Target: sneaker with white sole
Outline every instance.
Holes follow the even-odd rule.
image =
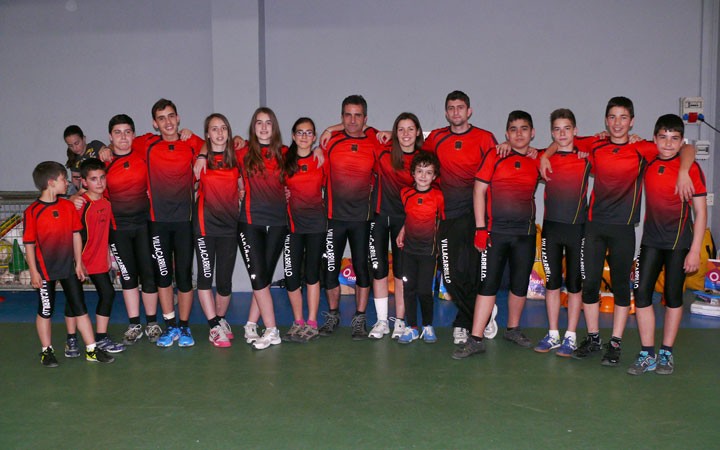
[[[80,356],[80,350],[78,340],[76,337],[67,338],[64,350],[64,354],[66,358],[75,358]]]
[[[162,334],[163,332],[162,328],[158,324],[157,322],[150,322],[146,324],[145,330],[145,334],[148,338],[149,342],[156,343]]]
[[[245,324],[244,327],[244,336],[246,343],[251,344],[260,339],[260,337],[257,331],[257,324]]]
[[[393,331],[391,337],[391,339],[397,340],[398,339],[404,334],[406,328],[406,324],[404,320],[402,319],[394,318],[389,319],[394,322],[394,326]]]
[[[176,327],[168,326],[165,332],[164,331],[158,339],[157,338],[156,345],[159,347],[168,347],[172,346],[174,342],[180,338],[180,328]]]
[[[118,353],[124,352],[125,348],[122,344],[114,342],[108,335],[102,339],[96,341],[96,346],[100,349],[107,353],[113,354]]]
[[[274,329],[266,329],[262,337],[254,341],[252,345],[254,349],[260,350],[265,349],[273,345],[279,345],[282,341],[279,334],[279,330],[276,328]]]
[[[123,345],[132,345],[140,340],[143,336],[143,332],[142,325],[138,324],[130,324],[125,332],[123,336]]]
[[[466,343],[468,338],[468,331],[466,328],[458,327],[454,327],[453,330],[453,341],[455,345],[461,345]]]
[[[210,329],[209,336],[209,340],[215,347],[222,348],[226,348],[231,346],[231,343],[224,330],[222,325],[216,325]]]
[[[425,343],[433,343],[437,342],[437,339],[433,326],[429,325],[423,327],[423,330],[420,337],[424,340]]]
[[[180,327],[180,336],[178,340],[178,347],[190,347],[196,345],[194,340],[189,326],[187,327]]]
[[[387,320],[378,320],[369,333],[368,337],[372,339],[382,339],[385,335],[390,333],[390,331]]]
[[[418,330],[419,329],[407,326],[402,336],[398,340],[399,343],[404,344],[408,344],[418,339],[419,339],[420,335]]]
[[[286,342],[294,342],[294,340],[295,336],[299,334],[302,330],[303,329],[303,325],[301,325],[295,322],[293,322],[293,323],[288,331],[282,336],[282,340]]]
[[[498,311],[497,305],[494,305],[491,315],[490,320],[488,324],[483,332],[483,337],[487,339],[492,339],[497,336],[498,330],[498,326],[496,320],[497,315]]]
[[[627,370],[628,374],[636,376],[641,375],[646,372],[655,371],[657,367],[657,360],[655,355],[651,355],[646,351],[641,351],[638,355],[634,364],[630,366]]]
[[[219,323],[222,328],[222,329],[226,336],[229,340],[233,340],[234,339],[234,335],[231,327],[225,318],[219,320]]]

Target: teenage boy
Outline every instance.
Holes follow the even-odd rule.
[[[122,340],[125,345],[132,345],[143,337],[143,328],[140,321],[140,284],[142,289],[142,302],[145,310],[146,322],[144,332],[150,342],[156,343],[162,333],[162,329],[157,323],[158,292],[155,277],[148,226],[149,204],[148,193],[148,170],[144,154],[132,149],[135,133],[135,127],[133,119],[123,113],[110,118],[108,127],[112,159],[107,165],[107,195],[110,201],[114,218],[109,237],[111,250],[118,265],[122,290],[129,321],[129,325]]]
[[[96,289],[99,298],[96,310],[96,332],[95,336],[97,347],[108,353],[119,353],[124,351],[124,345],[115,342],[108,336],[107,331],[115,295],[115,291],[109,275],[110,265],[110,253],[108,243],[110,229],[113,219],[110,202],[104,196],[106,185],[106,166],[97,158],[88,158],[80,164],[82,183],[84,189],[82,206],[79,210],[82,226],[81,236],[83,245],[82,250],[82,263],[83,273],[89,276]],[[68,327],[68,337],[65,348],[65,357],[80,357],[80,352],[75,331],[76,320],[69,316],[66,320]]]
[[[180,120],[175,103],[166,99],[160,99],[151,108],[153,126],[161,135],[148,133],[133,140],[132,148],[143,155],[147,164],[148,176],[147,188],[150,204],[150,221],[149,226],[160,304],[167,327],[156,343],[160,347],[170,347],[176,340],[181,348],[195,345],[189,326],[189,318],[193,301],[192,278],[193,240],[191,219],[192,215],[194,178],[192,168],[195,157],[200,151],[204,143],[203,139],[193,134],[188,140],[181,140],[178,130]],[[178,302],[179,322],[176,321],[173,299],[173,278],[178,291]]]
[[[58,197],[65,194],[68,184],[66,170],[59,162],[47,161],[37,165],[33,172],[33,181],[41,193],[38,199],[28,206],[24,213],[24,232],[23,237],[32,285],[38,292],[38,312],[36,320],[36,326],[42,349],[40,356],[42,365],[46,367],[58,367],[51,343],[51,318],[54,310],[55,298],[55,287],[57,280],[61,283],[70,312],[76,319],[78,328],[86,345],[85,357],[87,361],[112,363],[115,359],[96,346],[91,322],[89,318],[84,300],[81,282],[85,279],[81,264],[82,242],[80,234],[82,227],[79,217],[72,202]]]
[[[326,240],[326,294],[330,311],[326,314],[326,322],[319,329],[320,336],[330,336],[340,323],[339,303],[340,299],[339,277],[340,263],[347,241],[349,241],[353,266],[356,276],[356,310],[351,323],[353,340],[359,340],[368,338],[366,326],[366,310],[369,296],[370,278],[368,263],[369,253],[370,221],[372,217],[371,196],[376,170],[376,154],[379,143],[377,139],[377,131],[373,128],[364,129],[367,121],[367,103],[361,95],[350,95],[342,101],[341,114],[343,130],[334,133],[327,144],[327,170],[328,228]]]
[[[473,195],[474,177],[487,152],[497,144],[495,137],[488,131],[475,127],[468,122],[473,113],[469,97],[463,91],[453,91],[447,95],[445,102],[445,116],[450,126],[433,130],[423,144],[423,149],[436,153],[444,172],[439,183],[445,199],[445,220],[441,221],[438,233],[443,280],[447,290],[458,309],[453,325],[453,338],[455,344],[463,344],[467,339],[467,333],[473,323],[473,313],[478,282],[477,278],[478,252],[467,244],[472,241],[474,232]]]
[[[539,180],[537,161],[527,156],[530,143],[535,134],[532,118],[527,112],[515,110],[509,114],[506,125],[506,137],[512,150],[506,157],[499,156],[495,151],[488,152],[476,176],[473,196],[476,228],[473,245],[480,252],[480,263],[478,267],[480,283],[476,298],[471,336],[451,356],[455,359],[461,359],[486,351],[483,339],[484,330],[495,308],[496,294],[499,289],[505,264],[509,261],[510,269],[510,289],[508,295],[508,320],[504,338],[522,347],[528,348],[533,344],[520,330],[519,323],[526,299],[530,275],[534,259],[536,235],[534,194]]]
[[[707,221],[706,191],[704,174],[696,162],[691,166],[689,174],[696,192],[690,202],[681,200],[674,192],[676,180],[680,169],[679,152],[684,140],[684,125],[679,116],[670,114],[659,117],[655,125],[654,138],[659,154],[657,158],[648,165],[644,178],[646,201],[646,211],[641,246],[634,287],[638,328],[641,342],[641,350],[635,362],[627,371],[630,375],[640,375],[651,370],[659,374],[668,375],[674,371],[673,345],[679,329],[682,312],[685,274],[698,270],[703,236]],[[664,297],[665,301],[665,315],[662,344],[657,357],[654,344],[655,326],[655,315],[652,303],[654,287],[660,272],[664,267],[665,271]],[[694,225],[690,212],[691,205],[694,217]]]
[[[582,293],[584,314],[589,334],[572,354],[575,359],[583,359],[603,349],[599,332],[599,291],[606,254],[609,266],[615,304],[614,308],[612,337],[606,345],[606,351],[601,360],[603,366],[617,366],[620,361],[622,338],[629,312],[630,300],[629,278],[635,250],[635,227],[639,221],[642,175],[647,164],[657,156],[657,146],[650,141],[629,142],[629,133],[634,123],[634,106],[631,100],[625,97],[612,97],[606,106],[605,117],[608,139],[600,139],[591,145],[589,157],[594,176],[594,185],[590,200],[583,252],[584,271]],[[678,190],[684,199],[692,195],[692,184],[689,180],[688,171],[694,160],[694,148],[690,145],[684,145],[680,152],[681,167],[678,176]],[[551,146],[541,159],[542,167],[550,167],[546,160],[555,152]]]
[[[418,151],[412,161],[410,167],[415,186],[402,188],[401,199],[406,214],[404,224],[398,235],[397,246],[403,250],[403,262],[402,273],[404,300],[408,325],[398,339],[399,343],[407,344],[422,337],[426,343],[435,343],[437,340],[433,326],[433,316],[434,300],[432,286],[437,264],[437,230],[439,221],[444,218],[444,198],[439,188],[431,186],[433,182],[440,173],[440,166],[436,155],[430,152]],[[421,308],[423,331],[419,333],[417,319],[417,306],[418,300]]]
[[[588,152],[587,145],[596,138],[576,138],[576,118],[570,109],[556,109],[550,116],[552,138],[558,149],[550,160],[554,170],[552,178],[546,182],[544,198],[544,216],[541,241],[542,259],[546,277],[546,294],[545,298],[549,327],[548,333],[534,348],[535,352],[545,353],[556,349],[556,356],[569,357],[577,347],[576,332],[582,304],[581,262],[584,227],[587,216],[587,198],[590,164],[588,158],[577,158],[578,152]],[[559,331],[560,293],[563,279],[563,254],[566,262],[566,271],[565,282],[568,294],[568,321],[567,330],[561,342]]]

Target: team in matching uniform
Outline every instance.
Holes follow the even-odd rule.
[[[42,346],[41,361],[46,367],[58,366],[50,341],[49,319],[53,310],[55,281],[60,281],[66,293],[67,357],[80,356],[75,327],[81,332],[89,361],[112,362],[114,354],[142,339],[139,285],[146,316],[145,336],[160,347],[195,345],[188,321],[193,299],[191,273],[193,250],[196,258],[198,298],[209,325],[209,341],[216,347],[229,347],[234,337],[226,316],[230,300],[232,275],[238,246],[252,284],[253,296],[244,338],[258,350],[287,341],[304,343],[333,333],[340,323],[339,266],[348,241],[356,279],[352,339],[381,338],[390,333],[388,310],[389,245],[392,250],[397,315],[392,337],[405,345],[419,339],[434,343],[432,278],[439,265],[446,290],[459,311],[453,323],[454,359],[462,359],[485,351],[484,339],[493,339],[498,331],[495,300],[506,264],[510,265],[509,318],[503,338],[525,348],[533,345],[519,327],[536,249],[535,189],[545,177],[545,212],[541,242],[547,289],[548,333],[533,349],[581,359],[600,351],[598,290],[606,256],[610,267],[615,305],[613,331],[601,364],[618,366],[630,302],[629,277],[633,260],[643,182],[646,190],[646,216],[634,287],[642,349],[628,373],[673,373],[672,350],[682,312],[682,288],[685,274],[698,269],[700,244],[706,224],[705,183],[690,145],[683,146],[684,123],[675,115],[662,116],[656,124],[653,143],[629,135],[635,117],[632,102],[623,96],[611,99],[606,108],[607,133],[580,139],[572,111],[560,108],[551,114],[552,145],[539,152],[529,146],[535,134],[531,115],[515,110],[507,117],[506,142],[499,145],[492,133],[470,125],[470,99],[461,91],[452,91],[445,100],[447,126],[424,138],[418,118],[409,112],[398,116],[389,134],[367,126],[367,102],[359,95],[348,96],[341,105],[341,123],[323,132],[321,150],[312,150],[316,134],[311,118],[299,118],[293,126],[291,148],[283,146],[277,118],[271,108],[258,108],[252,118],[247,141],[233,137],[227,118],[212,113],[205,121],[204,140],[180,128],[176,106],[161,98],[152,108],[153,126],[161,133],[135,137],[135,125],[127,115],[114,116],[109,123],[110,148],[99,148],[81,166],[84,192],[64,201],[67,176],[59,163],[40,163],[32,176],[42,196],[26,210],[25,240],[33,285],[40,296],[37,325]],[[106,335],[114,290],[108,276],[108,244],[117,262],[130,324],[120,345]],[[276,324],[269,284],[281,253],[294,322],[282,339]],[[662,348],[655,354],[652,290],[664,266],[666,315]],[[97,333],[93,335],[79,283],[87,274],[98,288]],[[558,323],[563,278],[568,292],[568,329],[561,340]],[[366,314],[371,283],[378,320],[368,334]],[[321,279],[325,285],[329,308],[322,327],[318,323]],[[579,346],[576,342],[582,303],[589,334]],[[66,136],[78,148],[87,146],[79,129]],[[305,282],[309,315],[304,321],[301,286]],[[165,332],[157,323],[158,299],[166,326]],[[177,288],[179,321],[175,317],[173,282]],[[587,194],[590,174],[596,180],[588,203]],[[257,332],[260,317],[266,329],[262,335]],[[421,309],[422,331],[418,327],[418,301]]]

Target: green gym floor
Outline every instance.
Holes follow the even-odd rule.
[[[195,347],[161,349],[143,340],[117,356],[114,364],[95,364],[62,356],[63,322],[54,322],[52,334],[61,367],[49,370],[40,366],[34,323],[0,320],[0,449],[28,448],[99,449],[122,448],[287,448],[291,449],[348,448],[513,448],[672,448],[695,449],[720,447],[720,434],[717,430],[720,413],[720,319],[708,319],[714,322],[704,328],[682,328],[675,348],[676,370],[670,377],[649,373],[636,378],[625,373],[639,347],[636,329],[627,329],[620,368],[601,367],[599,356],[583,362],[521,348],[499,338],[488,342],[488,353],[457,362],[449,358],[454,348],[449,327],[437,328],[438,343],[430,345],[420,341],[403,346],[387,338],[380,341],[352,341],[346,325],[334,335],[304,345],[287,343],[258,352],[242,342],[242,328],[235,324],[237,337],[231,349],[214,349],[207,340],[207,328],[194,324]],[[537,327],[524,330],[532,340],[540,339],[546,330]],[[119,338],[126,326],[114,320],[109,332]]]

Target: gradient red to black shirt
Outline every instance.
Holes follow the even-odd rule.
[[[436,153],[439,159],[441,167],[440,187],[445,197],[447,219],[456,218],[473,211],[473,188],[475,176],[487,152],[498,144],[492,132],[471,126],[469,130],[461,134],[455,134],[447,127],[432,131],[423,144],[423,150],[432,151]]]
[[[391,144],[381,146],[378,156],[378,180],[376,192],[375,212],[388,216],[401,217],[404,215],[403,207],[400,197],[400,193],[403,188],[412,186],[414,182],[410,169],[412,160],[419,152],[403,153],[402,157],[403,161],[403,168],[398,170],[393,167],[391,154],[392,148]]]
[[[677,179],[680,167],[680,159],[677,155],[669,160],[655,159],[647,167],[644,177],[646,204],[642,244],[651,247],[662,249],[690,248],[693,236],[691,209],[690,203],[682,201],[675,191]],[[696,161],[688,171],[695,190],[695,197],[707,195],[705,176]]]
[[[43,279],[47,281],[53,280],[66,279],[74,274],[73,233],[82,231],[81,221],[73,203],[61,198],[53,203],[47,203],[37,200],[27,207],[24,213],[24,229],[23,240],[24,244],[35,244],[35,253],[38,269]]]
[[[290,229],[291,233],[319,233],[327,230],[327,213],[325,204],[322,194],[322,190],[326,182],[325,165],[318,167],[318,163],[313,154],[298,158],[298,170],[293,176],[286,179],[285,183],[290,192],[287,208]]]
[[[376,168],[376,156],[380,145],[377,139],[377,130],[368,127],[363,137],[351,137],[342,131],[334,133],[327,144],[328,174],[327,188],[328,200],[328,218],[347,221],[365,221],[371,219],[371,196]]]
[[[276,159],[271,157],[267,151],[267,146],[262,146],[264,168],[263,172],[249,173],[244,163],[245,156],[250,148],[246,146],[236,152],[238,162],[242,167],[242,175],[244,179],[245,191],[245,196],[242,203],[240,221],[251,224],[267,226],[282,226],[287,224],[286,211],[286,203],[284,189],[280,178],[281,168]],[[287,147],[283,146],[281,150],[283,156],[287,151]]]
[[[112,161],[107,164],[106,172],[107,186],[105,194],[111,202],[112,211],[115,218],[114,229],[134,229],[145,225],[148,219],[149,206],[147,165],[143,154],[137,151],[132,151],[128,154],[120,156],[114,155]]]
[[[504,158],[497,155],[496,151],[492,149],[487,154],[476,176],[476,180],[489,184],[486,197],[486,216],[489,231],[498,233],[514,235],[532,235],[536,233],[535,220],[535,201],[534,194],[539,180],[538,161],[514,151]]]
[[[81,235],[83,243],[82,256],[82,261],[89,275],[106,273],[110,270],[109,261],[109,249],[108,244],[110,227],[112,226],[113,218],[111,203],[104,197],[98,200],[93,201],[87,194],[82,194],[85,202],[80,212],[82,227]]]
[[[193,220],[195,236],[231,237],[236,235],[240,211],[239,186],[240,171],[237,166],[225,167],[223,161],[223,152],[211,153],[210,157],[214,159],[215,168],[211,169],[208,163],[206,171],[202,173],[200,177],[196,203],[196,213]]]
[[[572,152],[557,152],[549,159],[553,171],[550,175],[550,180],[546,181],[544,196],[544,220],[570,224],[581,224],[586,222],[588,205],[587,198],[589,179],[591,168],[589,158],[578,158],[578,152],[589,153],[597,139],[592,137],[576,138],[574,142],[574,148]]]
[[[443,192],[435,186],[424,192],[419,191],[414,187],[404,187],[401,192],[401,199],[405,213],[405,232],[403,252],[416,255],[435,255],[437,251],[437,231],[439,221],[445,219],[444,213],[445,209]]]

